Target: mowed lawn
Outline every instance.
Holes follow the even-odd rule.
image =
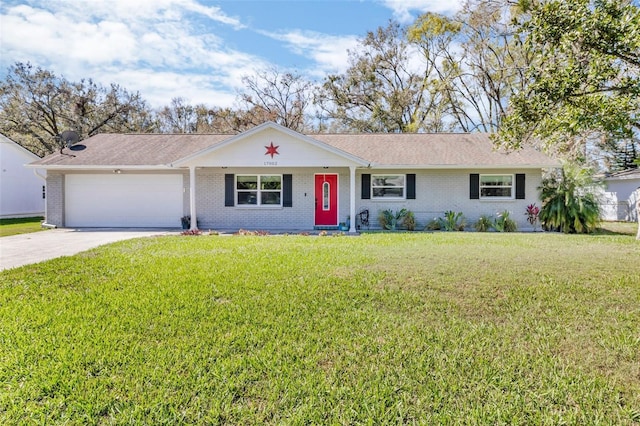
[[[42,231],[43,229],[41,225],[44,217],[30,217],[26,218],[10,218],[0,219],[0,237]]]
[[[72,256],[0,273],[0,424],[621,424],[640,423],[640,244],[630,235],[575,236],[545,233],[511,234],[464,233],[369,234],[358,237],[266,236],[177,236],[129,240]]]

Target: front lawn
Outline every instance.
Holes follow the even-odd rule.
[[[28,233],[37,232],[43,230],[42,225],[43,217],[29,217],[27,218],[12,218],[0,219],[0,237]]]
[[[128,240],[77,255],[0,272],[0,424],[221,424],[637,424],[640,420],[640,243],[625,235],[574,236],[557,234],[421,233],[417,234],[371,234],[358,237],[262,236],[177,236]]]
[[[597,229],[595,234],[608,234],[631,235],[636,235],[637,233],[638,226],[637,222],[610,222],[602,221]]]

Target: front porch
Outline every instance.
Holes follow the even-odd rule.
[[[345,232],[356,233],[356,221],[351,219],[357,216],[356,193],[356,167],[316,167],[302,168],[208,167],[200,167],[190,166],[188,175],[185,179],[185,189],[183,205],[184,215],[191,217],[190,229],[249,229],[253,230],[266,229],[273,231],[293,229],[303,232],[326,230],[339,230],[340,224],[349,222],[349,227]],[[253,181],[260,184],[267,176],[277,183],[272,184],[272,188],[261,191]],[[336,180],[322,184],[324,176],[333,176]],[[333,212],[333,216],[328,217],[324,214]]]

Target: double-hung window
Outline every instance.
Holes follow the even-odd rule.
[[[282,175],[236,175],[236,193],[237,205],[272,206],[282,206]]]
[[[514,175],[509,174],[507,175],[480,175],[480,199],[514,199]]]
[[[400,199],[405,198],[405,190],[406,186],[405,181],[405,175],[371,175],[371,183],[372,195],[374,199],[387,198],[393,198]]]

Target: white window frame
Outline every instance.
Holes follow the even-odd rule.
[[[372,200],[402,200],[406,199],[407,179],[406,174],[402,174],[396,173],[394,174],[391,173],[387,174],[371,174],[371,188],[370,188]],[[402,190],[402,195],[400,196],[387,197],[383,196],[375,196],[375,189],[394,188],[400,188],[400,186],[393,186],[375,185],[376,177],[402,177],[403,181]]]
[[[260,207],[265,208],[275,208],[282,207],[283,199],[283,174],[236,174],[235,179],[235,194],[236,206],[246,208],[256,208]],[[238,179],[243,177],[257,177],[257,189],[238,189]],[[261,189],[262,183],[262,177],[279,177],[280,181],[280,189],[275,190],[273,189]],[[279,204],[262,204],[262,193],[280,193]],[[248,192],[256,192],[256,203],[254,204],[241,203],[239,199],[239,193],[245,193]]]
[[[515,199],[515,175],[507,173],[505,174],[495,174],[481,174],[479,178],[479,192],[481,200],[511,200]],[[483,185],[483,177],[504,177],[508,175],[511,179],[511,185]],[[483,188],[510,188],[511,196],[499,196],[483,195]]]

